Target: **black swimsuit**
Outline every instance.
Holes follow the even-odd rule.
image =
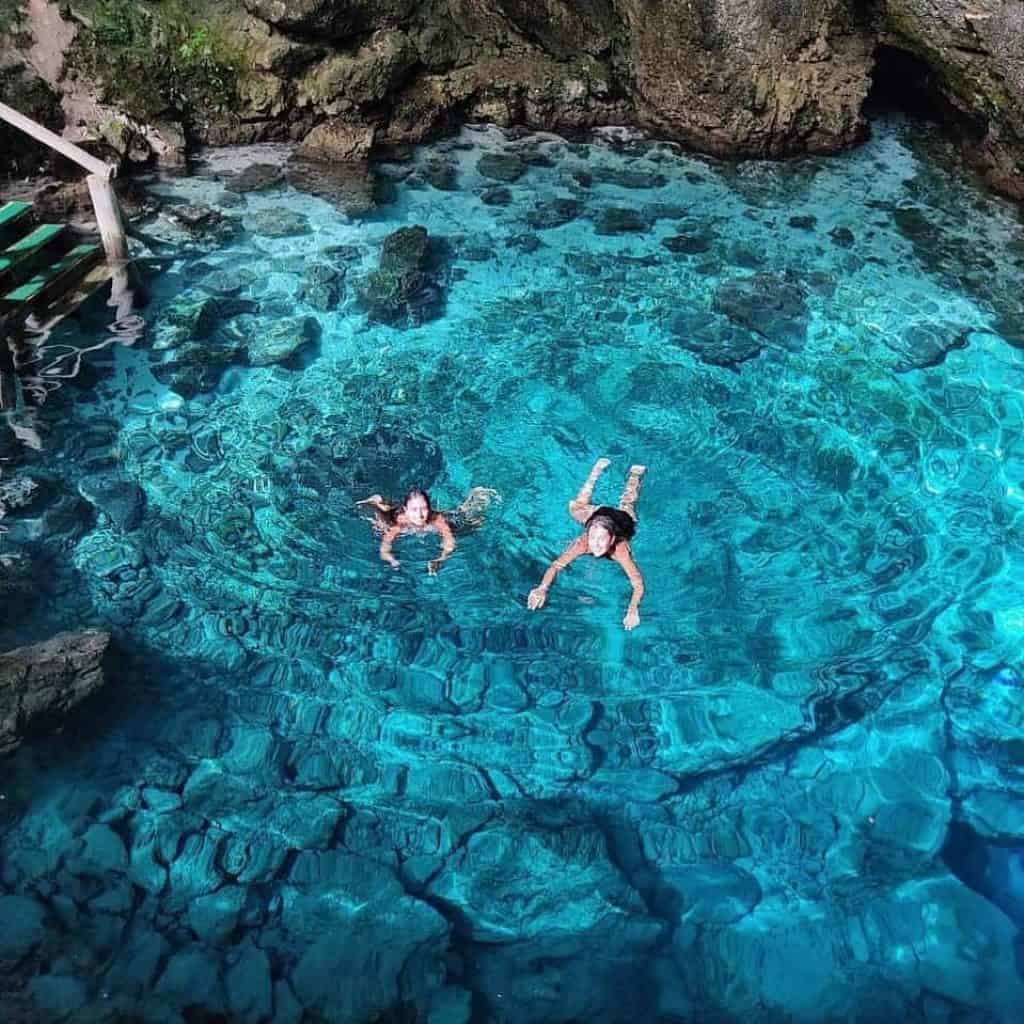
[[[636,522],[630,514],[621,509],[607,506],[599,506],[585,522],[585,529],[589,530],[590,526],[597,524],[599,520],[603,520],[602,525],[609,524],[614,538],[614,543],[605,557],[609,557],[618,541],[630,541],[635,534]]]

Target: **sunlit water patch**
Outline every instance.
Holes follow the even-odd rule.
[[[25,394],[47,400],[12,413],[3,440],[4,649],[87,624],[113,629],[119,650],[107,689],[56,740],[32,742],[5,766],[0,905],[25,924],[0,942],[11,1006],[56,1018],[176,1020],[198,1008],[240,1021],[772,1020],[1012,1020],[1023,996],[1019,962],[1024,598],[1020,517],[1024,502],[1019,215],[952,171],[941,145],[893,121],[860,150],[832,160],[721,165],[621,132],[580,141],[475,128],[352,183],[281,175],[286,149],[215,154],[191,176],[153,182],[164,211],[145,226],[154,274],[141,340],[134,321],[94,307],[38,343]],[[646,464],[634,550],[648,586],[637,631],[621,627],[629,586],[615,565],[582,558],[558,579],[543,610],[528,612],[524,598],[575,531],[566,507],[598,455],[612,459],[594,497],[614,505],[632,463]],[[377,539],[356,501],[378,491],[397,498],[416,483],[450,509],[475,485],[500,495],[435,578],[426,572],[437,540],[399,539],[397,572],[377,559]]]

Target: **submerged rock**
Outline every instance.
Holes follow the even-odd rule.
[[[4,920],[4,928],[0,930],[0,962],[16,963],[29,953],[44,940],[46,929],[46,915],[43,906],[35,899],[27,895],[0,895],[0,920]]]
[[[39,600],[40,594],[39,582],[36,577],[36,569],[30,556],[26,552],[12,549],[9,537],[5,537],[5,551],[0,552],[0,605],[4,610],[4,619],[7,624],[11,624],[21,617],[31,612]]]
[[[806,215],[799,215],[791,216],[788,221],[789,226],[798,230],[807,231],[813,231],[817,223],[817,218],[813,215],[808,214]]]
[[[358,438],[340,441],[332,453],[334,463],[354,492],[369,486],[375,487],[383,493],[399,497],[413,484],[430,489],[443,467],[443,458],[439,448],[433,441],[399,427],[384,425]]]
[[[836,226],[828,233],[834,245],[843,248],[849,248],[853,246],[855,242],[855,237],[852,231],[848,227],[842,226]]]
[[[288,181],[296,190],[316,196],[329,202],[347,216],[356,218],[368,215],[377,207],[380,185],[370,168],[361,164],[335,164],[296,158],[289,162],[286,170]]]
[[[196,203],[192,203],[163,208],[162,215],[195,239],[211,244],[222,244],[232,241],[241,233],[242,223],[240,218],[227,216],[212,208]]]
[[[303,951],[290,974],[293,989],[308,1013],[321,1019],[342,1021],[375,1020],[403,1001],[422,1001],[439,987],[444,974],[441,966],[451,927],[428,903],[407,896],[390,868],[342,850],[320,851],[306,850],[298,854],[290,877],[289,896],[282,917],[283,928],[300,940]],[[342,930],[349,940],[340,944],[332,933]],[[338,978],[359,978],[359,984],[338,984]]]
[[[458,190],[457,171],[456,165],[448,161],[439,159],[431,159],[426,162],[423,167],[408,178],[407,183],[410,188],[422,188],[428,185],[442,191],[454,191]]]
[[[687,312],[677,314],[670,320],[669,329],[673,340],[682,347],[692,352],[706,363],[735,369],[740,364],[759,355],[765,343],[758,335],[721,317],[709,316],[705,313]]]
[[[284,183],[284,176],[280,166],[276,164],[255,163],[239,172],[225,182],[224,188],[228,191],[243,194],[253,192],[262,192],[281,187]]]
[[[499,153],[487,153],[480,158],[477,165],[478,172],[483,176],[506,184],[510,184],[518,180],[527,171],[527,166],[521,158],[515,154]]]
[[[310,234],[312,230],[307,217],[302,213],[286,208],[276,208],[256,211],[247,215],[243,221],[246,230],[269,238],[280,238],[305,235]]]
[[[612,184],[624,189],[637,190],[662,187],[667,184],[668,180],[663,174],[657,172],[637,169],[602,166],[596,166],[590,171],[593,182],[601,184]]]
[[[676,254],[692,255],[708,251],[712,246],[714,241],[713,237],[707,234],[688,234],[681,233],[667,237],[661,241],[663,247]]]
[[[213,271],[203,277],[200,287],[218,295],[232,297],[236,296],[243,290],[252,286],[258,279],[256,272],[245,267],[232,267]]]
[[[506,187],[499,186],[484,190],[481,194],[481,200],[485,205],[492,206],[507,206],[511,204],[513,200],[513,196],[511,190]]]
[[[120,474],[92,474],[79,480],[79,491],[83,497],[99,511],[106,515],[116,528],[127,531],[132,531],[140,525],[145,509],[145,494],[140,486],[134,481]]]
[[[803,287],[788,278],[772,274],[763,273],[748,277],[734,278],[724,282],[716,289],[713,308],[738,324],[760,335],[772,343],[791,349],[802,347],[805,339],[807,308]]]
[[[940,365],[950,351],[966,347],[972,330],[962,325],[950,324],[925,323],[911,325],[901,330],[898,335],[885,335],[885,344],[898,356],[894,368],[898,373]]]
[[[426,261],[428,238],[427,228],[419,226],[401,228],[386,237],[383,243],[380,260],[380,268],[390,273],[408,273],[424,269]]]
[[[599,211],[595,217],[595,233],[603,236],[642,232],[647,230],[649,226],[647,219],[641,211],[628,207],[608,207]]]
[[[540,230],[554,228],[573,221],[582,213],[583,205],[581,201],[574,199],[556,198],[539,202],[535,206],[527,215],[526,222],[529,227],[535,230]]]
[[[250,339],[248,346],[248,359],[252,366],[263,366],[286,363],[307,346],[317,341],[321,333],[318,321],[311,316],[276,320],[261,326],[255,338]]]
[[[242,348],[241,341],[220,331],[216,337],[208,337],[180,341],[172,351],[168,351],[162,361],[151,364],[150,369],[154,377],[186,399],[215,389],[227,367],[237,361]]]
[[[309,265],[306,271],[305,281],[301,293],[303,298],[315,309],[322,312],[328,312],[336,308],[340,300],[346,272],[345,267],[326,262],[317,262]]]
[[[226,329],[228,322],[239,316],[257,311],[260,307],[255,301],[221,296],[205,296],[192,292],[178,298],[157,322],[154,332],[154,350],[160,355],[149,365],[153,376],[185,398],[213,390],[218,384],[225,369],[237,360],[242,347],[242,340]]]
[[[357,289],[360,303],[372,320],[398,326],[411,326],[434,318],[440,314],[443,306],[443,296],[440,286],[429,272],[427,229],[419,226],[398,229],[384,240],[379,268],[363,279]]]
[[[68,711],[104,684],[102,661],[110,642],[110,634],[97,630],[61,633],[42,643],[16,649],[0,655],[0,756],[11,753],[28,733],[48,724],[58,722]]]

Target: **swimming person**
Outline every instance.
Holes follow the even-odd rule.
[[[557,574],[577,558],[587,553],[599,558],[611,558],[623,568],[632,586],[632,596],[622,623],[626,630],[633,630],[639,623],[638,606],[644,595],[644,580],[632,557],[630,543],[635,533],[636,523],[635,504],[646,467],[641,465],[632,466],[617,508],[593,505],[590,500],[596,481],[610,463],[607,458],[599,458],[576,496],[569,504],[569,512],[574,520],[584,526],[585,530],[547,569],[539,586],[530,591],[527,603],[531,610],[543,607],[549,589]]]
[[[392,552],[392,544],[401,534],[435,532],[440,535],[442,546],[441,556],[428,562],[428,572],[434,576],[456,548],[452,519],[457,528],[474,528],[482,524],[484,511],[498,493],[490,488],[474,487],[454,512],[450,514],[434,510],[427,491],[415,486],[409,491],[400,506],[387,501],[378,493],[355,503],[370,506],[375,510],[374,525],[382,534],[379,556],[395,570],[401,565]]]

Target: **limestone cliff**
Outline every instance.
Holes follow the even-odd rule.
[[[84,0],[68,12],[78,31],[60,75],[42,71],[41,78],[66,95],[94,92],[105,122],[89,129],[120,152],[160,145],[159,137],[183,133],[193,141],[219,143],[302,137],[327,122],[326,136],[342,139],[341,155],[352,151],[351,138],[372,138],[375,146],[423,140],[469,118],[565,130],[607,123],[633,123],[720,156],[770,156],[835,151],[861,140],[868,127],[862,113],[879,53],[896,51],[914,55],[928,71],[928,84],[999,189],[1024,197],[1024,7],[1016,0],[635,0],[225,0],[167,0],[158,4],[113,0]],[[48,0],[3,1],[28,13],[28,31]],[[116,131],[110,123],[127,114]]]
[[[964,138],[970,143],[973,155],[994,187],[1019,199],[1024,199],[1024,5],[1018,0],[886,0],[885,16],[879,33],[882,42],[917,55],[930,70],[933,87],[957,115]]]

